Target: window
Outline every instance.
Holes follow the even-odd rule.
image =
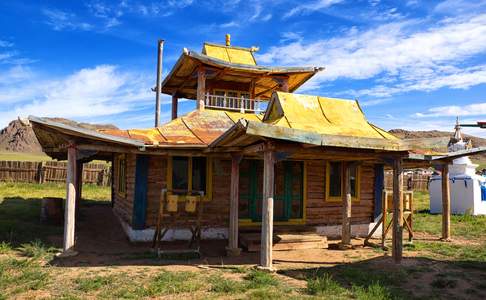
[[[119,195],[124,196],[125,196],[126,190],[126,159],[125,155],[119,155],[115,160],[116,175],[117,191]]]
[[[326,201],[342,201],[342,197],[343,193],[345,176],[344,175],[344,166],[342,162],[327,162],[326,179]],[[360,167],[355,165],[350,167],[350,182],[352,201],[359,201],[360,179]]]
[[[169,158],[168,177],[168,189],[172,191],[174,194],[185,195],[191,191],[203,191],[206,199],[209,199],[211,194],[210,177],[210,165],[209,160],[204,157],[196,157],[174,156]]]

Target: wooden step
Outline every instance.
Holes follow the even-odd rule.
[[[272,249],[275,251],[279,251],[303,249],[323,249],[327,248],[327,237],[311,232],[307,232],[305,233],[282,233],[274,234],[273,239],[273,245]],[[260,251],[261,243],[261,237],[260,233],[242,233],[240,236],[240,244],[249,252],[256,252]]]

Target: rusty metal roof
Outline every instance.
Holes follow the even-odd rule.
[[[142,141],[147,145],[163,147],[183,145],[187,147],[204,147],[210,144],[217,138],[234,125],[238,120],[242,118],[255,121],[260,121],[263,115],[260,115],[207,109],[203,111],[193,111],[186,115],[175,119],[157,128],[120,130],[99,130],[103,133],[121,137],[130,138]]]

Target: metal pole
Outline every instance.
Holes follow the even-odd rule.
[[[158,127],[160,124],[160,98],[161,88],[162,66],[162,60],[163,50],[164,40],[158,40],[158,53],[157,68],[156,97],[155,118],[155,127]]]

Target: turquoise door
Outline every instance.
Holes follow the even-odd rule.
[[[284,222],[290,219],[297,219],[302,218],[303,206],[303,162],[295,161],[286,161],[277,163],[275,167],[274,208],[274,221],[280,221]],[[245,160],[241,162],[240,171],[240,188],[239,215],[240,219],[248,219],[254,222],[261,222],[262,201],[263,197],[262,193],[263,177],[263,162],[260,160]]]

